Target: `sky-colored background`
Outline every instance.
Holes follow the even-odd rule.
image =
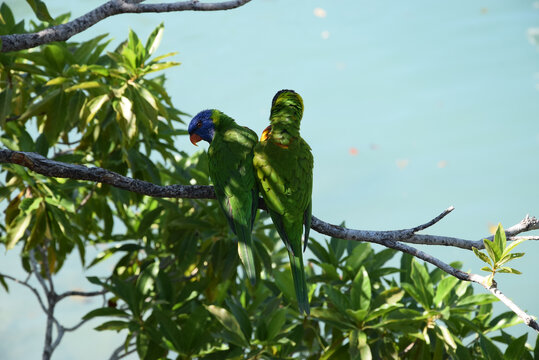
[[[193,115],[206,108],[217,108],[259,133],[266,127],[271,99],[277,90],[290,87],[302,95],[306,106],[301,134],[311,145],[315,159],[313,213],[322,220],[361,229],[386,230],[411,227],[427,221],[452,204],[457,210],[425,233],[477,239],[489,234],[489,226],[500,222],[507,227],[517,223],[528,213],[539,217],[539,134],[538,47],[529,41],[528,29],[539,27],[539,6],[532,1],[438,2],[427,1],[301,0],[255,0],[241,8],[225,12],[124,15],[108,18],[71,40],[78,41],[109,32],[118,44],[132,27],[143,40],[162,20],[165,24],[164,38],[158,53],[179,52],[173,59],[183,64],[166,71],[167,87],[177,108]],[[13,284],[11,294],[0,293],[0,355],[6,359],[37,358],[41,356],[45,318],[30,292]],[[513,264],[524,275],[501,275],[497,281],[502,290],[530,313],[539,316],[539,284],[535,262],[539,243],[529,242],[519,246],[527,255]],[[122,337],[92,331],[92,322],[74,334],[66,335],[54,359],[107,359]],[[422,247],[447,262],[462,260],[465,270],[480,272],[481,263],[470,253],[459,249]],[[70,1],[46,0],[53,15],[70,11],[75,18],[105,2],[101,0]],[[59,289],[90,288],[78,261],[74,258],[59,276]],[[80,302],[67,300],[59,305],[60,316],[69,326],[91,309],[101,305],[98,301]],[[0,254],[0,271],[20,275],[17,253]],[[32,17],[26,1],[8,0],[19,19]],[[178,138],[177,146],[191,153],[194,149],[186,137]],[[515,335],[528,330],[523,325],[512,330]],[[495,308],[506,311],[499,303]]]

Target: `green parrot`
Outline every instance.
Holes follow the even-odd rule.
[[[270,125],[264,131],[259,142],[254,149],[254,163],[259,189],[262,194],[273,222],[288,251],[295,290],[300,311],[309,314],[309,305],[302,253],[306,247],[310,231],[312,207],[313,159],[310,147],[300,136],[299,132],[303,111],[303,101],[299,94],[291,90],[280,90],[273,98],[270,117]],[[302,249],[302,233],[304,233],[304,246]]]
[[[238,238],[238,252],[247,275],[253,285],[256,280],[256,273],[252,247],[252,239],[251,234],[258,207],[258,191],[253,164],[253,148],[258,143],[258,138],[255,132],[245,127],[238,125],[232,118],[217,110],[206,110],[197,114],[191,121],[188,127],[191,142],[195,145],[199,140],[206,140],[210,145],[208,149],[209,167],[209,174],[213,183],[217,200],[228,221],[231,229]]]

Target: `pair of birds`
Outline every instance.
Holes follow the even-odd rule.
[[[198,141],[204,140],[208,142],[209,174],[213,183],[217,200],[227,219],[232,230],[238,236],[238,252],[249,279],[254,284],[256,277],[251,234],[258,207],[259,191],[262,195],[273,222],[288,251],[295,290],[300,312],[309,314],[309,303],[302,254],[307,244],[311,222],[312,204],[311,206],[313,159],[309,145],[301,138],[299,132],[303,111],[303,101],[300,95],[292,90],[281,90],[273,97],[270,116],[270,125],[263,132],[259,141],[255,132],[246,127],[238,125],[232,118],[217,110],[205,110],[196,115],[191,121],[188,128],[191,142],[196,145]],[[302,249],[302,233],[304,233],[304,246]]]

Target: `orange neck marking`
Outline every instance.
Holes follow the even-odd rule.
[[[272,128],[270,124],[269,126],[265,128],[261,136],[261,137],[260,141],[263,142],[267,141],[268,139],[271,134],[271,130]],[[279,147],[284,149],[288,149],[290,147],[287,145],[272,141],[272,143],[273,143]]]

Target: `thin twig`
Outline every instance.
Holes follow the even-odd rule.
[[[42,309],[47,314],[47,310],[43,301],[37,289],[32,286],[28,284],[29,277],[24,281],[22,281],[12,276],[6,274],[0,273],[0,277],[2,277],[10,280],[26,287],[32,291],[36,297]]]
[[[126,346],[123,344],[119,346],[114,350],[109,359],[110,360],[118,360],[136,351],[136,347],[130,350],[129,348],[134,346],[137,345],[133,342],[131,342]],[[123,351],[125,351],[125,353],[121,355],[119,354]],[[126,350],[127,347],[127,352]]]
[[[51,27],[34,33],[13,34],[0,36],[1,42],[1,47],[0,52],[7,52],[28,49],[41,45],[56,41],[66,41],[74,35],[84,31],[99,22],[111,16],[126,13],[155,13],[189,11],[216,11],[233,9],[244,5],[252,0],[238,0],[226,1],[215,3],[204,3],[196,1],[183,1],[170,3],[150,4],[142,4],[137,1],[111,0],[85,14],[69,22]]]
[[[79,291],[68,291],[61,294],[57,295],[56,300],[58,302],[63,299],[72,296],[88,297],[99,296],[107,293],[107,290],[104,290],[100,291],[89,292]]]
[[[425,224],[414,227],[412,230],[415,233],[419,231],[423,230],[435,224],[441,220],[447,215],[455,209],[453,206],[451,206],[445,210],[439,215]]]

